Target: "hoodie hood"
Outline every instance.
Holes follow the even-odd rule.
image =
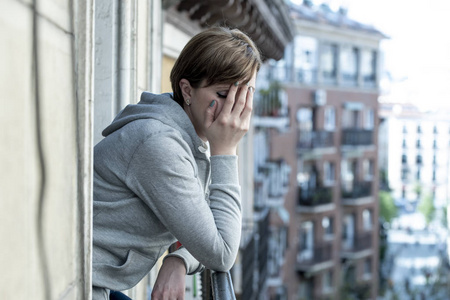
[[[199,145],[205,147],[205,143],[199,138],[191,121],[186,113],[178,103],[173,98],[172,93],[154,94],[147,92],[143,92],[141,95],[140,101],[136,104],[127,105],[115,118],[111,124],[103,130],[102,135],[106,137],[131,122],[144,119],[155,119],[160,121],[167,125],[176,129],[180,132],[185,140],[191,140],[195,145]]]

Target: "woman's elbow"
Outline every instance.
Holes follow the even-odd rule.
[[[204,263],[205,267],[214,271],[221,272],[228,272],[233,266],[235,262],[236,258],[236,254],[232,253],[228,253],[230,254],[225,254],[215,258],[211,257],[211,258],[208,262]]]

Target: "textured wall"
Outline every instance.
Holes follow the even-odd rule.
[[[88,299],[90,282],[89,204],[90,198],[90,108],[89,104],[90,86],[90,47],[85,47],[90,40],[89,0],[79,4],[68,1],[38,1],[36,10],[32,1],[5,0],[0,3],[0,86],[3,107],[0,111],[1,137],[0,158],[1,171],[0,186],[0,235],[2,239],[0,262],[7,271],[0,276],[0,290],[4,299]]]

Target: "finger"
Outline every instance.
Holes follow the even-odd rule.
[[[206,128],[209,128],[212,123],[214,122],[215,118],[215,114],[218,106],[216,102],[216,100],[212,100],[212,101],[205,111],[205,124]]]
[[[248,92],[248,85],[246,85],[241,87],[236,97],[235,98],[235,102],[232,114],[233,115],[237,117],[241,116],[241,115],[246,104],[247,100],[246,100]]]
[[[239,82],[234,82],[236,83],[232,84],[228,92],[228,94],[223,106],[222,111],[223,113],[230,114],[233,108],[235,101],[236,94],[238,90],[239,84]]]
[[[246,95],[246,100],[244,109],[242,110],[241,117],[242,120],[247,120],[247,118],[249,123],[250,119],[251,113],[253,109],[253,103],[254,87],[249,87],[247,92]]]

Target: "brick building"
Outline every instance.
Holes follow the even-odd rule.
[[[271,87],[267,90],[263,89],[259,101],[259,119],[272,119],[282,125],[277,128],[266,128],[269,149],[269,161],[284,161],[290,167],[289,188],[285,197],[283,208],[290,213],[286,228],[287,241],[283,258],[280,265],[282,280],[278,282],[278,290],[284,291],[278,299],[336,299],[342,295],[354,294],[358,297],[376,299],[378,283],[378,200],[377,145],[378,123],[377,118],[379,90],[378,86],[380,58],[379,42],[386,37],[374,28],[349,20],[344,9],[334,13],[326,4],[316,8],[307,0],[301,5],[291,5],[291,15],[296,25],[296,35],[293,42],[286,50],[284,59],[265,68],[260,75],[260,84]]]

